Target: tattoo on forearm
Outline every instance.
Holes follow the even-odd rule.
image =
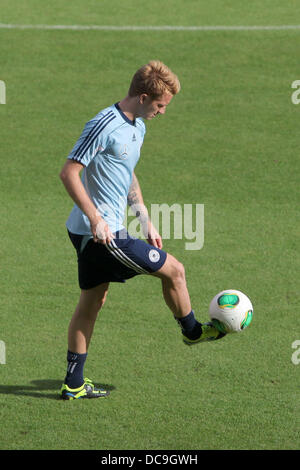
[[[128,205],[131,206],[135,204],[141,203],[140,202],[137,192],[134,190],[130,189],[129,193],[128,194],[127,201],[128,199]]]
[[[127,198],[128,199],[128,203],[130,206],[134,204],[140,203],[137,191],[139,188],[139,184],[135,175],[133,175],[133,177]]]
[[[148,220],[148,213],[147,209],[144,204],[142,199],[140,187],[137,179],[134,174],[133,178],[129,191],[127,198],[128,204],[131,208],[136,217],[140,219],[141,223],[143,220],[144,222]]]

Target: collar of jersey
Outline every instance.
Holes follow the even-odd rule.
[[[115,103],[115,105],[114,105],[120,114],[123,119],[128,123],[131,125],[135,126],[135,120],[133,120],[133,121],[128,118],[123,112],[119,106],[119,103]]]

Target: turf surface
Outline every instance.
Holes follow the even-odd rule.
[[[6,105],[0,105],[1,179],[1,273],[0,338],[6,344],[6,364],[0,364],[0,421],[6,425],[0,437],[0,449],[295,449],[299,447],[299,365],[291,363],[292,343],[299,338],[299,137],[298,124],[300,107],[291,103],[291,82],[300,78],[298,56],[300,31],[121,32],[111,31],[25,31],[0,29],[0,79],[6,82]],[[162,59],[180,76],[182,91],[170,104],[166,115],[147,123],[147,133],[140,161],[136,169],[147,204],[205,204],[205,242],[200,251],[184,251],[184,240],[165,240],[164,248],[184,263],[192,302],[199,321],[208,319],[208,303],[218,291],[232,287],[246,292],[254,303],[254,323],[242,334],[229,336],[219,342],[188,348],[181,341],[179,330],[162,299],[159,281],[139,276],[123,285],[112,285],[107,302],[97,322],[86,366],[86,375],[112,391],[108,399],[62,403],[57,394],[65,374],[67,326],[78,296],[76,258],[66,235],[64,223],[72,206],[57,175],[85,122],[103,108],[124,97],[133,71],[152,58]],[[31,24],[202,25],[298,24],[294,2],[255,1],[241,9],[240,2],[171,1],[162,13],[159,2],[126,2],[66,1],[47,4],[37,1],[18,2],[0,0],[1,23]]]

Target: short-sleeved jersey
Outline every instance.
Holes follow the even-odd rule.
[[[81,163],[84,167],[82,174],[82,182],[89,196],[105,221],[106,221],[113,233],[124,228],[123,223],[127,201],[127,197],[131,182],[134,169],[140,157],[140,151],[145,133],[145,125],[140,117],[131,122],[116,103],[98,113],[93,119],[87,122],[81,135],[70,154],[67,158]],[[87,235],[91,234],[89,218],[75,204],[66,223],[68,230],[75,234]]]

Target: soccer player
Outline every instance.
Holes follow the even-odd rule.
[[[127,96],[119,102],[101,111],[87,123],[61,171],[60,176],[67,191],[75,204],[66,223],[69,236],[77,252],[79,285],[81,290],[80,297],[68,329],[67,373],[61,389],[61,395],[63,399],[95,398],[107,396],[109,391],[97,389],[89,379],[85,379],[83,371],[95,322],[99,311],[105,302],[110,282],[122,282],[137,275],[144,274],[161,280],[163,295],[166,303],[181,327],[183,341],[188,345],[221,338],[223,334],[216,330],[211,323],[200,324],[194,316],[186,283],[184,267],[174,256],[162,250],[162,238],[150,220],[143,198],[139,182],[134,170],[139,158],[145,132],[144,120],[149,120],[158,115],[163,115],[172,99],[180,90],[179,78],[161,61],[150,61],[134,74]],[[127,204],[132,208],[142,227],[147,241],[130,237],[122,223]]]

